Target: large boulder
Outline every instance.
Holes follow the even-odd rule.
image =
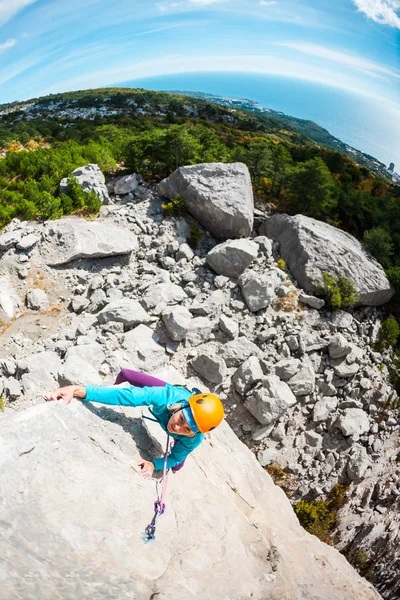
[[[79,258],[93,258],[114,256],[128,254],[137,249],[138,245],[136,236],[130,231],[117,226],[98,222],[89,222],[81,219],[65,218],[49,225],[47,239],[41,244],[41,253],[48,265],[55,266],[68,263]]]
[[[218,239],[225,239],[245,237],[250,236],[253,227],[254,209],[254,204],[251,180],[247,166],[242,163],[204,163],[196,165],[181,167],[160,183],[158,188],[160,194],[170,199],[178,195],[182,197],[190,214],[196,218],[208,231]]]
[[[105,178],[101,170],[97,164],[90,164],[80,167],[74,170],[71,175],[76,179],[83,191],[94,192],[100,199],[103,204],[110,204],[111,202],[105,182]],[[69,183],[68,178],[63,178],[60,182],[59,191],[62,193],[68,194]]]
[[[284,492],[276,486],[254,456],[225,423],[212,432],[212,443],[206,440],[192,454],[178,477],[170,479],[165,514],[157,520],[156,540],[145,545],[140,536],[153,515],[156,480],[145,481],[139,477],[137,464],[144,458],[160,456],[166,437],[157,423],[140,420],[141,409],[131,409],[128,415],[94,404],[90,408],[76,400],[66,407],[60,402],[38,405],[0,421],[0,485],[2,532],[0,539],[0,596],[5,599],[70,600],[151,599],[196,600],[200,598],[218,600],[240,600],[246,598],[277,600],[379,600],[380,596],[367,581],[360,576],[339,552],[306,532],[300,525]]]
[[[341,276],[353,282],[357,290],[359,305],[377,306],[385,303],[390,300],[394,293],[382,267],[364,248],[353,236],[339,229],[320,221],[302,215],[290,216],[283,214],[275,214],[265,222],[262,228],[262,232],[280,243],[280,254],[286,261],[291,272],[301,287],[308,292],[315,293],[323,282],[323,273],[327,272],[333,276]]]

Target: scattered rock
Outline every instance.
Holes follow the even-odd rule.
[[[204,352],[197,355],[197,356],[191,363],[194,369],[208,381],[217,384],[222,383],[226,376],[226,363],[222,358],[213,353]]]
[[[245,402],[245,406],[262,425],[267,425],[274,422],[292,406],[296,403],[296,398],[286,383],[281,381],[276,375],[269,375],[264,378],[262,387],[255,390],[248,396]]]
[[[214,271],[220,275],[235,278],[239,277],[250,265],[257,256],[258,252],[258,245],[253,241],[246,239],[240,239],[238,240],[229,240],[214,247],[207,255],[207,262]]]
[[[27,307],[32,310],[36,310],[39,311],[44,310],[48,310],[50,306],[49,300],[47,295],[45,291],[39,288],[35,288],[28,291],[26,298]]]

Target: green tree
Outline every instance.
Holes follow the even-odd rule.
[[[386,270],[386,274],[390,282],[393,286],[395,290],[395,296],[394,298],[396,302],[400,304],[400,267],[398,266],[394,266]]]
[[[318,219],[324,219],[328,217],[334,217],[337,201],[334,195],[334,181],[327,167],[321,158],[318,157],[299,164],[293,168],[289,178],[289,200],[294,212],[303,214]]]
[[[188,126],[173,125],[167,129],[164,139],[164,153],[165,153],[167,169],[171,172],[181,166],[198,163],[202,150],[200,142],[192,135]]]
[[[266,177],[270,171],[271,165],[271,149],[268,141],[257,140],[252,142],[245,146],[239,147],[234,155],[236,155],[236,159],[246,164],[249,170],[253,182],[257,182],[262,177]]]
[[[271,196],[274,198],[278,197],[287,179],[292,163],[291,155],[282,143],[272,144],[271,155],[271,163],[269,176],[271,180]]]
[[[389,317],[382,322],[380,339],[379,344],[380,349],[388,348],[396,345],[398,338],[400,334],[400,329],[399,325],[397,321],[394,317]]]
[[[376,227],[372,229],[364,231],[363,240],[364,245],[367,249],[378,261],[385,268],[390,266],[391,262],[391,258],[393,255],[393,244],[391,238],[390,233],[382,227]]]

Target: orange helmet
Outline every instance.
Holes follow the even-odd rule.
[[[224,410],[223,405],[219,397],[210,393],[201,393],[190,397],[188,401],[194,420],[200,432],[203,433],[210,431],[220,424],[224,417]]]

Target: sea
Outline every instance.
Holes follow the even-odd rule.
[[[137,79],[112,86],[139,87],[152,90],[202,92],[229,98],[248,99],[256,102],[265,108],[270,108],[298,118],[309,119],[328,130],[332,135],[349,145],[376,158],[388,166],[393,162],[396,170],[400,173],[400,100],[397,111],[390,102],[372,101],[363,95],[355,95],[340,89],[299,79],[261,74],[214,72],[210,73],[189,73],[166,75]]]

